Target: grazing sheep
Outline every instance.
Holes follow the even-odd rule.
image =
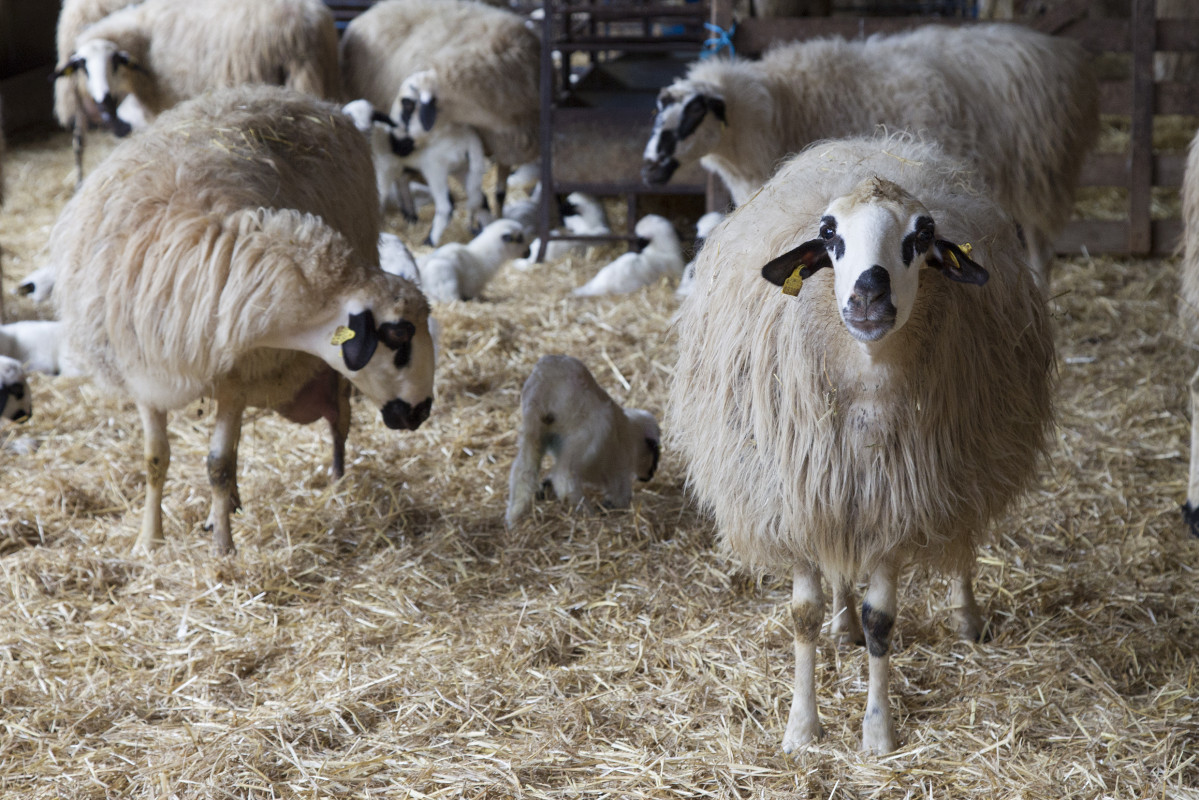
[[[436,246],[449,223],[454,205],[449,186],[449,177],[456,174],[464,185],[467,197],[467,224],[474,231],[490,220],[482,187],[487,164],[481,141],[470,127],[451,124],[439,126],[435,133],[419,133],[416,140],[398,131],[394,117],[376,111],[369,101],[360,98],[342,108],[370,140],[382,209],[394,195],[405,218],[410,222],[416,221],[417,210],[408,181],[409,173],[418,172],[424,176],[435,208],[434,219],[426,243]]]
[[[475,299],[503,264],[529,252],[522,226],[514,220],[500,219],[489,224],[469,244],[450,243],[416,259],[421,278],[420,284],[428,299],[435,302],[448,302]]]
[[[400,98],[412,101],[411,110],[398,121],[406,129],[411,119],[421,119],[425,131],[449,121],[475,128],[489,156],[497,163],[496,207],[501,210],[509,172],[539,157],[538,123],[539,118],[540,40],[520,15],[470,0],[381,0],[350,22],[341,39],[342,80],[347,97],[368,99],[377,109],[391,106],[403,84],[406,92]]]
[[[1179,312],[1185,340],[1192,345],[1199,343],[1199,132],[1190,142],[1182,189],[1183,253],[1181,272]],[[1190,469],[1187,498],[1182,508],[1183,517],[1191,534],[1199,538],[1199,422],[1199,369],[1191,379],[1189,384],[1192,415]]]
[[[725,213],[717,211],[713,211],[702,215],[696,224],[696,236],[694,246],[695,256],[686,265],[676,291],[676,296],[681,298],[691,293],[694,288],[695,278],[695,266],[705,241],[717,224],[724,219]]]
[[[247,85],[205,95],[165,113],[154,126],[117,146],[68,203],[52,230],[50,261],[57,265],[56,299],[69,348],[100,385],[131,396],[138,405],[146,435],[147,497],[138,547],[149,549],[162,542],[161,495],[168,465],[167,412],[208,393],[218,406],[208,465],[214,495],[213,540],[216,553],[233,551],[229,525],[242,412],[246,404],[302,410],[305,389],[329,390],[312,384],[327,364],[381,407],[383,421],[391,429],[416,429],[428,416],[432,402],[432,345],[427,327],[428,305],[414,284],[379,270],[379,220],[369,148],[351,121],[334,106],[288,88]]]
[[[529,512],[538,491],[540,464],[548,451],[556,460],[544,484],[573,508],[583,502],[585,489],[592,488],[601,491],[607,508],[626,508],[630,505],[633,476],[643,481],[651,480],[658,463],[661,437],[655,417],[645,410],[621,408],[597,383],[583,362],[565,354],[541,357],[522,388],[519,450],[511,469],[506,519],[509,528]]]
[[[628,293],[655,283],[663,277],[681,275],[684,265],[679,241],[672,224],[665,218],[653,214],[640,218],[634,229],[641,247],[640,252],[627,252],[605,266],[585,284],[572,292],[576,296],[592,296]]]
[[[792,614],[797,656],[795,695],[783,742],[786,752],[797,750],[821,736],[814,686],[816,644],[824,615],[823,574],[834,590],[834,634],[846,629],[847,588],[861,573],[870,577],[860,619],[869,653],[869,685],[863,727],[863,748],[884,753],[896,747],[888,691],[890,631],[896,615],[896,578],[908,562],[926,562],[949,572],[958,632],[976,639],[983,629],[971,586],[975,551],[989,524],[1031,483],[1051,425],[1054,347],[1045,303],[1010,221],[965,165],[933,144],[894,137],[816,143],[788,162],[758,193],[716,228],[700,255],[697,272],[711,290],[694,292],[682,302],[677,327],[679,355],[669,396],[668,423],[687,464],[689,485],[716,518],[722,544],[754,568],[793,570]]]
[[[992,24],[951,28],[929,25],[909,32],[850,41],[834,37],[793,43],[770,50],[758,62],[711,59],[694,63],[685,76],[661,91],[653,131],[646,147],[643,176],[650,184],[665,184],[678,166],[697,160],[724,180],[736,204],[744,203],[768,179],[782,159],[818,139],[873,134],[879,126],[938,139],[949,152],[970,161],[992,187],[1000,203],[1022,228],[1034,271],[1043,277],[1052,256],[1054,236],[1069,219],[1082,162],[1098,134],[1098,88],[1088,55],[1077,42],[1045,35],[1018,25]]]
[[[77,175],[82,179],[82,135],[87,126],[80,115],[123,136],[143,126],[168,108],[212,89],[247,83],[281,84],[327,99],[337,98],[340,88],[336,30],[331,12],[321,0],[188,0],[146,0],[117,10],[82,30],[61,56],[55,75],[59,82],[75,87],[55,91],[75,94],[77,101],[60,109],[60,122],[73,104]],[[136,108],[125,100],[135,98]]]
[[[16,422],[24,422],[31,416],[32,410],[31,395],[26,379],[25,372],[20,362],[10,357],[0,356],[0,418]]]
[[[0,355],[13,358],[22,364],[27,371],[38,372],[51,375],[68,374],[78,374],[78,371],[68,366],[64,368],[62,353],[62,324],[55,320],[27,320],[0,325]]]

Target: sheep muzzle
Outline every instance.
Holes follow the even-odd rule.
[[[643,181],[649,185],[663,185],[669,181],[679,166],[679,162],[671,156],[663,159],[653,160],[646,160],[643,164],[641,171]]]
[[[414,406],[397,397],[385,404],[381,410],[384,423],[389,428],[395,430],[416,430],[430,415],[432,403],[432,398],[428,398]]]

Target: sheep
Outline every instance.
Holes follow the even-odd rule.
[[[67,374],[78,374],[78,370],[62,360],[62,324],[56,320],[24,320],[0,326],[0,355],[16,359],[28,371],[52,375]]]
[[[1199,132],[1190,142],[1181,192],[1183,231],[1179,309],[1184,341],[1192,345],[1199,342]],[[1199,423],[1199,369],[1189,382],[1192,415],[1190,465],[1187,498],[1181,509],[1183,518],[1192,536],[1199,537]]]
[[[5,356],[0,356],[0,418],[20,423],[28,420],[32,413],[32,400],[23,366],[18,360]]]
[[[75,137],[82,137],[85,127],[81,113],[93,124],[103,124],[120,137],[145,126],[166,109],[211,89],[252,82],[284,85],[328,99],[338,98],[340,87],[336,29],[331,12],[321,0],[190,0],[145,0],[119,9],[83,29],[66,50],[60,36],[60,59],[54,76],[60,83],[74,86],[55,91],[76,93],[78,106],[73,124]],[[76,138],[77,179],[82,179],[82,138]],[[67,104],[61,109],[60,122],[66,123]]]
[[[672,224],[663,217],[651,214],[643,217],[638,221],[634,229],[641,247],[640,252],[627,252],[605,266],[585,284],[572,291],[575,296],[596,296],[606,294],[620,294],[632,292],[641,287],[651,285],[665,276],[679,277],[684,267],[680,244]]]
[[[694,288],[696,261],[706,239],[715,227],[725,216],[724,212],[713,211],[703,214],[696,224],[696,235],[694,247],[695,256],[686,265],[679,283],[676,289],[676,296],[682,298],[689,294]]]
[[[510,528],[528,513],[538,492],[540,464],[547,451],[554,456],[554,464],[544,484],[574,509],[584,500],[584,489],[593,488],[602,492],[604,504],[610,508],[627,508],[631,501],[633,476],[644,482],[651,479],[658,465],[661,435],[655,417],[646,410],[621,407],[601,388],[582,361],[566,355],[548,355],[540,358],[522,388],[518,453],[511,468],[505,522]]]
[[[453,124],[439,126],[435,133],[419,134],[419,140],[398,132],[394,117],[376,111],[367,99],[358,99],[342,107],[371,142],[381,207],[385,208],[390,198],[395,196],[402,213],[409,222],[415,222],[417,210],[408,181],[408,172],[419,171],[426,179],[435,210],[434,219],[426,243],[435,246],[439,243],[453,211],[453,201],[449,187],[449,177],[455,173],[463,182],[467,197],[467,225],[474,231],[490,220],[482,187],[487,165],[481,140],[471,127]]]
[[[378,246],[381,269],[388,273],[408,280],[419,286],[420,282],[419,271],[415,259],[406,245],[401,238],[393,234],[384,232],[379,235]]]
[[[429,300],[443,303],[458,300],[470,300],[479,296],[485,286],[504,263],[528,253],[528,248],[522,227],[514,220],[499,219],[486,226],[479,235],[466,244],[450,243],[417,258],[421,286]]]
[[[996,193],[999,202],[1022,228],[1034,272],[1045,277],[1053,252],[1053,238],[1073,213],[1073,194],[1085,155],[1095,141],[1099,127],[1097,81],[1088,56],[1079,43],[1042,34],[1019,25],[983,24],[961,27],[927,26],[908,32],[851,41],[828,38],[792,43],[769,50],[759,62],[712,59],[693,63],[687,74],[659,92],[657,115],[644,153],[643,178],[650,184],[664,184],[679,166],[697,160],[722,178],[737,205],[745,202],[771,175],[782,158],[818,139],[871,134],[880,126],[938,138],[950,152],[972,162]]]
[[[785,163],[765,187],[717,227],[700,254],[696,274],[711,290],[692,292],[681,304],[677,324],[678,358],[668,396],[667,424],[686,463],[689,487],[716,518],[720,543],[752,568],[792,568],[796,658],[795,694],[782,745],[787,753],[803,748],[821,735],[814,690],[815,649],[824,614],[821,575],[833,585],[833,634],[860,635],[849,613],[852,580],[862,573],[870,577],[860,619],[870,663],[862,744],[866,751],[887,752],[896,746],[887,694],[889,633],[895,619],[897,575],[908,562],[925,562],[949,572],[958,634],[976,640],[983,628],[971,585],[974,555],[988,525],[1033,481],[1053,419],[1054,348],[1044,296],[1030,271],[1014,228],[969,167],[933,143],[895,136],[816,143]]]
[[[26,276],[13,291],[17,296],[27,296],[35,303],[45,302],[51,295],[53,289],[55,274],[53,265],[44,265]]]
[[[68,350],[100,386],[131,397],[138,406],[145,434],[147,494],[136,550],[150,550],[163,542],[161,501],[170,452],[166,434],[167,412],[208,393],[218,403],[207,468],[213,489],[213,548],[218,555],[234,551],[229,525],[242,411],[247,403],[269,407],[303,405],[303,393],[327,364],[380,407],[383,421],[390,429],[415,429],[428,417],[432,403],[433,359],[426,300],[413,284],[379,269],[379,210],[373,196],[373,170],[367,142],[338,107],[285,87],[245,85],[206,94],[164,113],[154,126],[120,143],[65,206],[51,232],[50,261],[57,269],[55,299]]]
[[[425,131],[449,121],[473,127],[482,138],[486,152],[497,165],[496,209],[502,209],[509,172],[539,157],[540,69],[540,40],[519,14],[468,0],[381,0],[350,22],[343,34],[340,50],[344,93],[351,98],[365,98],[378,108],[389,107],[408,78],[402,98],[412,101],[412,115],[399,121],[406,129],[410,119],[424,117]]]

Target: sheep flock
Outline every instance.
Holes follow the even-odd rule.
[[[0,797],[1187,797],[1198,786],[1199,540],[1192,538],[1178,510],[1188,499],[1190,335],[1178,328],[1182,255],[1162,259],[1059,255],[1045,283],[1028,269],[1018,230],[955,154],[891,131],[872,157],[830,161],[839,144],[820,142],[780,168],[781,182],[822,156],[836,189],[767,186],[704,231],[697,253],[696,224],[705,209],[689,200],[642,201],[679,234],[677,264],[626,294],[577,295],[574,291],[620,259],[625,245],[588,243],[544,261],[489,267],[477,291],[433,297],[421,271],[437,249],[424,241],[440,210],[407,173],[418,220],[381,205],[370,141],[340,112],[351,96],[300,99],[292,89],[234,90],[292,99],[288,118],[310,116],[325,155],[296,167],[288,148],[245,149],[298,135],[260,120],[231,126],[211,94],[164,108],[142,131],[89,130],[84,179],[78,190],[70,129],[9,134],[0,227],[7,330],[26,340],[35,329],[25,323],[66,317],[53,336],[71,338],[69,368],[4,362],[23,394],[0,423]],[[409,430],[391,430],[385,401],[294,342],[259,331],[275,354],[247,360],[207,310],[208,293],[259,246],[278,256],[308,243],[313,219],[328,220],[354,279],[412,297],[420,354],[435,353],[428,414]],[[920,289],[967,304],[966,311],[919,322],[916,382],[860,418],[919,420],[929,453],[970,455],[933,474],[881,426],[836,444],[837,431],[853,429],[868,373],[793,319],[811,308],[823,331],[845,326],[830,309],[842,274],[837,237],[855,258],[849,222],[836,203],[873,164],[936,220],[935,240],[962,246],[919,270]],[[645,409],[662,428],[653,480],[622,461],[615,503],[601,489],[581,503],[524,499],[508,520],[513,465],[522,446],[522,387],[546,356],[581,363],[607,409]],[[830,561],[823,571],[824,617],[815,626],[794,583],[798,532],[772,525],[861,524],[910,511],[901,535],[907,566],[879,590],[875,557]],[[257,288],[237,321],[320,328],[316,347],[355,331],[357,306],[333,322],[321,309],[348,284],[302,272]],[[145,400],[111,376],[154,385],[167,419],[170,466],[150,547],[136,548],[154,487],[137,405]],[[1044,382],[1049,404],[1017,405],[977,342],[987,341]],[[793,295],[772,284],[762,270],[812,240],[827,242]],[[179,249],[130,219],[157,219],[159,209],[206,209]],[[862,469],[893,477],[887,512],[838,494]],[[984,322],[988,298],[1011,284],[1036,311],[1022,321]],[[803,411],[823,439],[817,451],[775,452]],[[949,163],[966,200],[947,204],[928,189],[931,165]],[[477,234],[466,214],[448,214],[439,245],[463,249]],[[880,671],[878,614],[861,630],[862,603],[894,612]],[[151,285],[116,254],[184,270]],[[813,700],[819,727],[790,725],[798,687]],[[1158,144],[1181,153],[1194,137],[1194,121],[1179,121]],[[599,198],[612,231],[633,230],[619,198]],[[191,185],[192,146],[206,145],[214,174]],[[946,410],[967,394],[982,415],[965,421]],[[259,191],[258,168],[284,176],[277,193]],[[989,272],[986,283],[946,275],[972,263]],[[484,191],[498,217],[494,152]],[[372,101],[399,129],[404,106]],[[694,284],[676,295],[684,263],[694,258]],[[396,368],[377,312],[377,349]],[[179,195],[156,193],[166,174],[180,179]],[[1120,141],[1105,126],[1097,148],[1114,152]],[[960,368],[950,377],[940,348],[955,349]],[[320,378],[321,402],[295,387]],[[1034,443],[1016,444],[1012,427],[1025,426]],[[451,176],[450,192],[465,207],[464,185]],[[155,301],[173,282],[178,306]],[[204,270],[183,252],[205,246]],[[352,208],[339,199],[348,186],[361,191]],[[881,695],[890,723],[872,723]],[[1081,192],[1076,216],[1096,213]],[[964,550],[936,551],[945,542],[967,542]]]

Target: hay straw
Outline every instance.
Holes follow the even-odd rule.
[[[904,579],[891,683],[901,749],[882,759],[858,753],[865,689],[865,655],[823,641],[817,682],[826,739],[797,758],[780,753],[793,667],[786,576],[751,579],[713,550],[713,530],[684,494],[682,465],[669,451],[655,480],[637,486],[632,510],[571,515],[548,503],[512,532],[501,525],[521,384],[539,355],[558,350],[581,357],[618,401],[661,411],[674,358],[672,286],[662,285],[623,299],[574,299],[567,295],[617,250],[595,247],[589,257],[500,275],[481,301],[436,308],[443,329],[434,414],[418,432],[397,435],[381,426],[377,412],[357,398],[345,480],[328,484],[329,440],[321,424],[300,428],[258,412],[244,426],[240,480],[245,509],[233,520],[238,556],[214,561],[209,554],[204,457],[212,408],[202,402],[171,416],[172,465],[165,502],[167,546],[149,558],[130,557],[142,503],[141,436],[134,407],[79,380],[34,378],[35,415],[26,426],[0,428],[0,615],[0,796],[7,798],[929,798],[1199,798],[1198,543],[1185,537],[1176,508],[1185,491],[1188,424],[1186,384],[1197,358],[1174,333],[1176,261],[1069,258],[1053,279],[1062,381],[1057,441],[1038,491],[1003,523],[979,561],[978,594],[991,626],[991,640],[976,646],[952,637],[943,579],[916,571]],[[36,268],[51,221],[71,190],[70,146],[66,135],[14,144],[6,165],[9,192],[1,237],[12,282]],[[413,233],[396,219],[388,224],[411,240],[422,238],[428,218]],[[25,318],[39,312],[23,300],[10,303]]]

